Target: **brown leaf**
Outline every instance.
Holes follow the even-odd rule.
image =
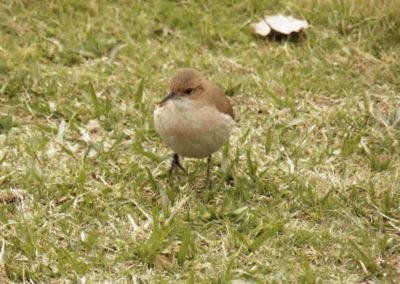
[[[175,265],[173,257],[171,255],[161,254],[157,256],[154,263],[156,267],[164,269],[169,271],[173,269]]]
[[[0,204],[10,204],[22,201],[25,197],[25,196],[22,192],[18,191],[19,192],[16,191],[7,193],[1,192],[0,195]]]

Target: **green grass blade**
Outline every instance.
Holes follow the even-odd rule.
[[[353,254],[358,261],[362,262],[368,271],[372,274],[374,274],[378,272],[379,270],[379,268],[374,259],[373,259],[365,252],[354,242],[353,241],[349,241],[350,246],[351,250],[352,248]]]
[[[266,134],[264,146],[265,151],[266,155],[268,155],[271,149],[272,144],[273,140],[272,134],[272,130],[273,129],[269,128]]]
[[[133,149],[136,153],[141,155],[155,162],[159,161],[159,157],[156,155],[150,152],[144,150],[140,144],[134,144],[133,147]]]
[[[142,79],[139,84],[136,91],[135,95],[134,99],[135,98],[134,102],[136,107],[137,107],[142,103],[144,90],[144,80]]]
[[[156,180],[155,180],[153,175],[148,167],[146,167],[146,171],[154,193],[155,192],[158,190],[158,186]]]
[[[183,265],[184,261],[185,261],[186,257],[189,253],[189,247],[191,236],[191,229],[188,227],[184,229],[182,238],[181,243],[180,249],[178,255],[178,263],[179,265]]]
[[[89,93],[91,101],[93,105],[93,109],[94,117],[98,118],[101,114],[101,104],[98,98],[97,97],[94,85],[92,82],[89,82],[88,85]]]
[[[282,230],[284,223],[285,222],[281,221],[274,224],[273,224],[268,228],[258,237],[248,246],[248,248],[250,251],[254,251],[261,247],[265,241],[272,237],[280,231]]]

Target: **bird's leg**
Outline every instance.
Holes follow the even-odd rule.
[[[171,166],[170,170],[169,171],[170,176],[176,167],[180,168],[183,172],[187,173],[187,172],[182,166],[179,161],[179,157],[178,154],[174,153],[172,157]]]
[[[210,188],[210,184],[211,184],[210,180],[211,160],[211,154],[207,159],[207,165],[206,178],[204,179],[198,180],[195,184],[195,188],[200,191],[206,189]]]
[[[207,161],[207,168],[206,177],[205,186],[206,188],[209,187],[210,183],[210,172],[211,160],[211,156],[212,155],[208,156]]]

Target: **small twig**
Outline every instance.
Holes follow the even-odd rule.
[[[133,203],[146,218],[148,221],[152,222],[152,216],[145,211],[138,203],[137,201],[132,198],[130,198],[129,201]]]

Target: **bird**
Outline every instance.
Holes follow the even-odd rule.
[[[232,130],[235,124],[235,118],[233,109],[231,103],[220,88],[215,84],[204,77],[201,72],[196,69],[190,68],[179,68],[172,77],[169,87],[169,93],[159,102],[154,111],[154,123],[155,129],[161,139],[173,152],[171,166],[169,172],[170,175],[177,167],[187,173],[180,163],[179,156],[200,159],[207,158],[207,170],[206,174],[205,185],[209,186],[210,172],[211,156],[223,146],[229,139]]]

